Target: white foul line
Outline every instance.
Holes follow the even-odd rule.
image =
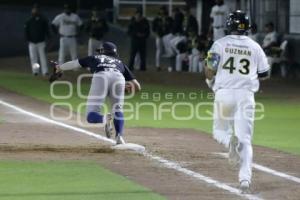
[[[287,174],[279,171],[274,170],[270,168],[260,165],[256,163],[254,163],[253,162],[252,167],[260,171],[262,171],[273,175],[276,176],[286,179],[290,181],[297,182],[295,183],[300,183],[300,178],[293,176]],[[223,157],[228,157],[227,153],[213,153],[219,155]]]
[[[172,161],[167,160],[161,157],[145,152],[143,155],[148,158],[152,160],[156,161],[163,165],[165,167],[171,169],[173,169],[184,174],[205,182],[214,186],[220,189],[227,191],[231,193],[249,200],[262,200],[264,199],[257,196],[249,194],[242,194],[240,190],[213,179],[211,177],[205,176],[199,173],[197,173],[186,168],[182,167],[177,163]],[[94,137],[100,140],[114,144],[116,142],[115,141],[102,136],[92,132],[60,122],[56,121],[40,115],[27,111],[21,108],[1,100],[0,99],[0,104],[15,110],[19,112],[30,116],[39,119],[48,123],[63,127],[72,130]]]
[[[282,178],[284,178],[288,180],[293,181],[297,183],[300,183],[300,178],[286,174],[269,168],[255,163],[252,164],[253,168],[254,168],[261,171],[272,174],[273,175],[278,176]]]

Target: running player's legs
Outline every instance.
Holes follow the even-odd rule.
[[[108,80],[105,74],[105,72],[100,72],[93,75],[92,81],[91,85],[87,102],[87,106],[86,110],[87,114],[87,121],[90,123],[103,123],[103,116],[101,113],[101,106],[102,108],[105,102],[105,99],[108,93]]]
[[[117,136],[119,135],[123,136],[124,119],[123,112],[124,96],[125,84],[125,80],[122,74],[118,72],[110,72],[109,89],[109,94],[111,102],[112,110],[112,112],[114,116],[114,124]]]
[[[233,131],[232,127],[233,123],[233,118],[236,105],[235,106],[235,101],[232,94],[231,95],[231,90],[220,90],[216,92],[214,106],[214,114],[213,131],[213,135],[214,139],[218,141],[221,144],[228,148],[229,146],[230,139],[232,135]]]
[[[238,100],[237,110],[235,114],[234,127],[236,136],[238,137],[240,144],[239,150],[241,159],[239,177],[239,181],[247,180],[251,184],[252,171],[252,167],[251,169],[252,163],[253,152],[252,145],[252,136],[253,132],[255,104],[253,92],[245,90],[240,90],[236,92],[236,97]]]

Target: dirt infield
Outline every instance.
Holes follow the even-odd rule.
[[[115,151],[111,149],[109,144],[88,136],[27,116],[0,104],[0,110],[2,123],[0,123],[0,159],[37,160],[92,160],[111,170],[153,190],[169,199],[246,199],[218,188],[175,170],[166,168],[162,165],[141,155],[130,152]],[[237,171],[229,167],[226,159],[216,153],[225,152],[221,146],[215,143],[208,134],[202,134],[193,130],[138,128],[126,129],[126,139],[131,142],[144,145],[149,152],[180,164],[183,167],[231,186],[237,188]],[[262,171],[254,170],[253,189],[253,195],[264,199],[300,199],[300,184]],[[300,177],[300,157],[261,147],[255,147],[254,162],[296,177]],[[16,94],[0,88],[1,99],[26,110],[49,118],[49,104]],[[84,128],[86,129],[101,134],[103,129],[96,127]],[[75,120],[64,121],[64,123],[76,126]],[[63,116],[65,111],[61,109],[56,111]]]

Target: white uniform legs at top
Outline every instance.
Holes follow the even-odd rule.
[[[183,54],[177,54],[176,59],[176,68],[175,68],[177,72],[183,71],[182,70],[182,64],[185,59],[187,56],[187,54],[185,53],[181,53]]]
[[[77,42],[75,37],[61,37],[60,39],[59,56],[59,64],[63,64],[65,61],[66,52],[68,52],[69,53],[71,58],[70,60],[74,60],[77,59]]]
[[[165,51],[165,55],[163,56],[167,57],[171,57],[174,56],[174,52],[171,45],[171,40],[175,38],[175,35],[174,35],[170,33],[170,34],[163,36],[162,40]]]

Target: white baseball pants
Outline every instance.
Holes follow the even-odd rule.
[[[248,180],[251,184],[252,172],[252,160],[253,154],[252,143],[252,139],[254,124],[254,117],[255,107],[254,92],[244,89],[219,89],[215,94],[214,113],[213,136],[218,142],[224,145],[228,148],[230,140],[232,134],[234,134],[238,137],[240,144],[239,149],[241,160],[239,174],[239,181]]]
[[[74,60],[77,59],[77,44],[76,37],[61,37],[60,40],[59,57],[59,63],[60,65],[64,63],[65,61],[66,52],[68,52],[70,54],[71,58],[70,60]]]
[[[175,68],[177,72],[181,72],[182,70],[182,64],[183,62],[187,57],[188,56],[187,53],[183,53],[181,54],[177,54],[176,59],[176,63],[175,67],[176,66]]]
[[[46,46],[46,42],[35,43],[31,43],[30,41],[29,46],[29,53],[31,64],[32,69],[32,73],[39,73],[39,69],[33,68],[33,66],[35,63],[39,63],[39,60],[41,66],[42,74],[45,75],[48,73],[48,68],[46,55],[45,50]]]
[[[175,55],[175,53],[171,45],[171,40],[175,38],[175,35],[174,35],[170,33],[170,34],[163,36],[162,40],[164,49],[165,49],[165,56],[167,57],[171,57]]]
[[[203,70],[203,59],[202,61],[200,53],[195,47],[194,49],[193,47],[192,52],[189,56],[189,72],[197,72],[201,73]]]
[[[158,37],[156,37],[156,52],[155,63],[156,67],[160,67],[160,63],[162,51],[163,51],[162,38]]]

